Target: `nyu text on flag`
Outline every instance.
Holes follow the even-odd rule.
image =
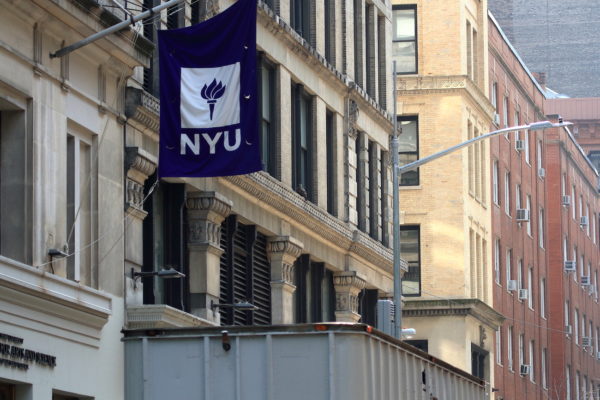
[[[160,143],[158,172],[160,177],[203,177],[236,175],[254,172],[261,169],[257,113],[256,34],[256,0],[238,0],[234,5],[209,20],[187,28],[158,31],[160,81]]]

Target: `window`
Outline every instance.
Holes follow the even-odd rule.
[[[525,341],[524,334],[520,334],[519,336],[518,343],[518,352],[519,350],[518,356],[519,366],[524,365],[525,361]]]
[[[565,327],[569,326],[570,305],[570,303],[567,299],[564,304],[564,319]]]
[[[497,110],[498,106],[498,98],[497,100],[498,94],[498,86],[497,82],[493,82],[492,84],[490,98],[492,104],[494,108],[494,110]]]
[[[336,12],[335,7],[335,0],[324,0],[324,9],[325,29],[324,33],[325,57],[329,62],[333,64],[335,56],[335,19],[334,17]]]
[[[517,269],[517,285],[519,289],[523,289],[524,288],[523,281],[524,277],[523,264],[522,258],[518,260]]]
[[[548,377],[547,364],[547,349],[543,347],[541,355],[541,370],[542,386],[545,390],[546,389],[548,388],[547,375]]]
[[[330,270],[326,269],[324,263],[316,262],[312,261],[309,255],[303,254],[295,261],[296,283],[295,301],[296,309],[296,322],[301,323],[331,321],[335,321],[335,291],[333,283],[333,274]]]
[[[510,198],[511,194],[510,185],[511,185],[510,180],[510,172],[506,172],[505,175],[505,211],[508,216],[512,215],[511,214],[511,209],[510,205],[511,203]]]
[[[378,145],[373,141],[369,141],[368,156],[369,200],[368,198],[369,214],[369,233],[370,237],[378,241],[381,240],[380,229],[380,223],[379,216],[381,211],[380,207],[381,203],[379,200],[379,190],[380,184],[379,180],[380,174],[379,168],[380,164],[379,156],[380,154]]]
[[[67,159],[66,228],[69,253],[74,253],[72,257],[67,257],[67,277],[85,285],[92,285],[92,270],[94,247],[89,245],[95,238],[95,221],[97,202],[97,173],[94,158],[92,154],[93,144],[93,138],[81,132],[70,131],[67,137]]]
[[[530,155],[529,136],[529,132],[530,131],[526,130],[524,132],[524,139],[523,137],[524,143],[524,148],[525,160],[527,164],[530,164]]]
[[[526,202],[526,208],[529,212],[530,216],[529,220],[526,223],[526,229],[527,233],[530,237],[532,236],[531,223],[531,196],[529,195],[527,195]]]
[[[535,355],[534,351],[535,347],[535,343],[532,339],[529,343],[529,361],[530,369],[529,378],[531,382],[535,382]]]
[[[402,258],[408,262],[408,271],[404,276],[402,280],[402,294],[405,296],[419,296],[421,292],[421,283],[420,279],[421,275],[420,262],[420,226],[402,226],[400,233],[401,250]]]
[[[399,165],[401,166],[418,160],[419,152],[418,117],[415,116],[411,117],[398,116],[398,121],[401,129],[401,133],[399,136]],[[419,170],[404,172],[400,178],[400,186],[410,186],[419,185]]]
[[[566,175],[564,172],[561,177],[561,195],[564,196],[567,194],[566,191]]]
[[[508,118],[509,112],[509,103],[508,98],[509,97],[505,96],[503,98],[503,123],[505,128],[508,127],[509,122]],[[505,136],[508,140],[509,138],[508,134],[507,133]]]
[[[509,325],[508,329],[507,340],[507,359],[508,367],[510,371],[513,371],[513,345],[512,347],[513,339],[513,327]]]
[[[175,5],[167,8],[167,18],[166,25],[167,29],[176,29],[184,26],[184,8],[179,5]]]
[[[499,205],[499,169],[498,162],[496,159],[493,163],[493,167],[492,171],[493,177],[493,200],[494,204]]]
[[[576,371],[575,384],[575,399],[577,400],[581,400],[580,395],[580,379],[581,379],[579,371]]]
[[[515,198],[515,209],[521,209],[521,188],[520,184],[518,184],[516,185]]]
[[[333,215],[337,215],[336,198],[336,160],[336,134],[335,115],[332,111],[326,110],[326,160],[327,164],[326,168],[327,172],[327,211]]]
[[[528,279],[527,283],[528,295],[528,307],[533,310],[534,306],[534,302],[533,283],[533,268],[529,266],[528,273]]]
[[[471,374],[481,379],[485,379],[485,365],[487,361],[488,352],[480,347],[472,343],[471,348],[472,356],[471,354],[472,369]]]
[[[501,261],[500,256],[501,248],[500,241],[499,239],[495,239],[494,244],[494,264],[495,282],[500,285],[501,283]]]
[[[566,391],[565,389],[566,394],[566,398],[567,400],[571,400],[571,379],[570,374],[571,376],[571,371],[570,366],[567,366],[565,375],[565,379]]]
[[[417,18],[415,5],[403,6],[394,5],[392,19],[393,27],[392,60],[396,62],[396,72],[400,74],[416,74],[418,70],[417,63]]]
[[[312,45],[310,34],[311,2],[306,0],[290,0],[291,24],[293,29],[302,37],[308,42]]]
[[[292,97],[293,101],[292,112],[292,181],[293,187],[297,192],[308,200],[312,200],[313,193],[312,158],[312,99],[304,90],[303,85],[292,85]]]
[[[543,208],[540,208],[539,212],[538,225],[538,232],[539,246],[540,248],[544,248],[544,212]]]
[[[519,126],[520,120],[520,112],[517,110],[515,110],[513,123],[514,123],[515,126]],[[516,131],[515,134],[515,139],[517,140],[521,140],[521,138],[520,131]]]
[[[26,111],[27,104],[17,105],[5,101],[0,98],[0,160],[2,167],[0,171],[0,254],[11,259],[30,264],[32,255],[31,246],[31,211],[32,207],[30,203],[31,195],[31,146],[31,134]],[[85,181],[88,176],[83,172]],[[72,226],[68,225],[67,234]]]
[[[259,81],[260,83],[260,98],[259,105],[260,109],[259,113],[260,117],[261,151],[262,169],[273,176],[276,176],[275,138],[276,134],[275,115],[275,68],[261,56]]]
[[[376,326],[377,320],[376,322],[377,309],[378,293],[378,289],[364,289],[359,293],[358,300],[358,313],[361,317],[359,321],[361,323],[367,324],[371,326]]]
[[[182,221],[185,221],[185,185],[162,182],[154,190],[153,195],[145,202],[145,208],[148,213],[143,222],[143,256],[142,271],[147,272],[158,271],[167,267],[171,267],[183,273],[187,277],[180,279],[162,279],[155,277],[143,277],[143,304],[165,304],[178,309],[188,311],[188,294],[185,290],[188,286],[187,257],[181,257],[188,250]],[[146,180],[145,189],[146,196],[156,180],[156,174]]]
[[[511,263],[512,255],[512,251],[511,249],[507,249],[506,260],[506,272],[507,288],[508,290],[508,283],[512,278],[512,272]]]
[[[545,307],[546,309],[546,282],[545,278],[542,278],[540,282],[540,314],[542,318],[546,318]]]
[[[543,165],[542,145],[542,141],[538,141],[537,144],[537,161],[538,173],[542,178],[541,174],[541,170],[544,168]]]
[[[502,365],[502,330],[500,326],[496,331],[496,345],[495,349],[496,355],[496,361],[498,365]]]
[[[157,98],[159,95],[158,60],[157,53],[157,49],[153,49],[153,55],[148,68],[144,68],[143,77],[143,89]],[[154,43],[157,43],[157,31],[160,25],[160,18],[157,18],[143,24],[143,33],[144,37]],[[143,8],[147,10],[159,5],[160,0],[143,0]]]
[[[467,67],[467,76],[473,80],[473,53],[472,32],[471,23],[468,21],[466,21],[466,45]]]
[[[380,214],[379,218],[381,229],[381,241],[384,246],[388,246],[389,244],[388,215],[389,211],[388,194],[388,179],[389,157],[389,152],[382,150],[380,152]]]
[[[363,47],[365,38],[363,26],[365,11],[365,3],[360,0],[353,0],[353,22],[354,30],[353,34],[354,54],[354,81],[360,86],[364,88],[363,72],[364,68],[363,60],[365,45]]]
[[[574,333],[575,343],[578,344],[579,344],[579,313],[578,309],[575,309],[574,312],[574,322],[573,320],[574,326]]]
[[[573,185],[571,190],[572,214],[572,218],[575,219],[576,219],[576,212],[577,208],[576,203],[576,194],[575,185]]]
[[[220,308],[222,325],[267,325],[271,323],[271,306],[270,265],[267,255],[267,237],[258,231],[254,225],[245,225],[239,222],[236,215],[231,215],[221,223],[221,246],[223,253],[220,259],[220,302],[226,304],[247,301],[257,306],[258,310],[251,312],[229,308]]]

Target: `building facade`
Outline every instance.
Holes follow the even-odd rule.
[[[401,177],[400,200],[403,221],[401,229],[402,257],[409,262],[409,270],[403,281],[403,295],[405,299],[403,325],[416,329],[415,344],[437,357],[488,381],[493,381],[493,335],[502,318],[492,307],[491,244],[491,211],[489,193],[489,144],[484,141],[467,149],[431,163]],[[493,115],[493,108],[487,97],[488,84],[487,27],[487,1],[401,1],[392,1],[394,24],[392,59],[397,61],[398,117],[402,132],[400,136],[400,163],[410,162],[488,132]]]

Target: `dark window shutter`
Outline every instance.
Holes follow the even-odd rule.
[[[271,323],[271,309],[270,264],[267,255],[266,247],[267,239],[265,235],[258,233],[255,244],[254,260],[253,289],[253,304],[260,308],[254,312],[254,324],[267,325]]]

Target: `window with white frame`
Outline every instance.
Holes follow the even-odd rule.
[[[498,162],[496,159],[493,163],[493,167],[492,171],[493,177],[492,176],[493,186],[493,200],[494,204],[499,205],[499,167]]]
[[[578,205],[579,213],[579,220],[581,220],[581,218],[583,215],[583,197],[580,193]]]
[[[392,37],[392,60],[396,61],[396,72],[399,74],[416,74],[418,70],[417,33],[417,9],[416,5],[394,5],[392,17],[393,32]]]
[[[509,109],[509,103],[508,98],[509,97],[505,96],[503,98],[503,124],[505,128],[508,127],[508,118],[509,112],[508,107]],[[505,136],[508,140],[508,134],[507,134]]]
[[[563,239],[563,261],[567,261],[568,259],[568,241],[566,235]]]
[[[540,248],[544,248],[544,209],[540,207],[539,211],[538,222],[538,232],[539,246]]]
[[[512,276],[511,260],[512,258],[512,251],[511,249],[507,249],[506,256],[506,273],[507,289],[508,287],[508,282],[511,280]]]
[[[533,299],[534,301],[533,284],[533,268],[529,266],[528,273],[528,279],[527,283],[528,295],[528,306],[530,309],[534,309],[534,304]]]
[[[543,277],[540,281],[540,314],[542,318],[546,318],[546,314],[545,310],[546,306],[546,281]]]
[[[501,284],[501,279],[500,262],[501,264],[500,256],[501,248],[500,241],[499,239],[495,239],[494,246],[494,263],[495,281],[497,284]]]
[[[515,196],[515,209],[517,209],[517,210],[522,208],[521,205],[521,188],[520,184],[518,184],[516,185]]]
[[[566,175],[564,172],[561,177],[561,196],[565,196],[566,194]]]
[[[515,109],[514,120],[513,122],[515,126],[519,126],[520,118],[520,113],[517,109],[516,111]],[[520,131],[516,131],[515,134],[515,140],[521,140],[521,138]]]
[[[527,164],[530,164],[530,153],[529,136],[529,132],[530,131],[526,130],[524,132],[524,139],[523,137],[524,143],[524,148],[525,160]]]
[[[575,384],[575,399],[577,400],[581,400],[580,393],[580,372],[578,371],[576,371]]]
[[[508,328],[507,339],[507,361],[508,367],[510,371],[513,371],[513,326],[509,326]]]
[[[571,400],[571,369],[569,365],[566,367],[565,376],[565,395],[566,400]]]
[[[529,345],[529,361],[530,369],[529,378],[531,382],[535,382],[535,342],[532,340],[530,340]]]
[[[510,185],[511,185],[510,180],[510,172],[506,172],[505,175],[505,210],[506,214],[510,216],[511,214],[511,209],[510,205],[511,203],[510,198],[511,194]]]
[[[493,82],[492,84],[490,98],[492,104],[495,110],[497,110],[498,103],[497,99],[498,93],[498,86],[497,82]]]
[[[565,300],[564,307],[564,319],[565,327],[569,326],[570,316],[570,304],[569,300]]]
[[[90,244],[94,241],[96,228],[95,213],[97,205],[97,175],[93,154],[93,137],[78,130],[70,129],[67,136],[66,147],[67,162],[66,167],[66,230],[69,253],[74,255],[67,258],[67,277],[85,285],[92,285],[92,258],[95,249]]]
[[[502,330],[500,326],[496,331],[496,349],[495,347],[496,355],[496,361],[498,365],[502,365]]]
[[[574,311],[574,318],[573,325],[574,323],[573,332],[574,336],[576,345],[577,344],[579,344],[579,312],[577,308]]]
[[[586,225],[586,233],[589,238],[590,235],[590,227],[589,214],[590,216],[589,207],[589,202],[586,206],[586,213],[585,215],[588,222]]]
[[[526,230],[528,235],[531,236],[532,236],[531,224],[531,196],[529,195],[527,195],[526,202],[526,208],[529,212],[530,216],[529,220],[526,223]]]
[[[537,142],[537,163],[538,173],[541,177],[541,172],[544,167],[543,164],[542,146],[542,142],[541,140]]]
[[[547,379],[547,349],[543,347],[541,355],[541,370],[542,386],[545,390],[546,389],[548,388]]]
[[[519,289],[523,289],[524,288],[523,281],[524,276],[523,273],[523,263],[522,259],[519,259],[517,265],[517,285]]]
[[[519,366],[524,365],[525,361],[525,341],[524,334],[520,334],[518,340],[518,356]]]
[[[576,203],[576,192],[575,185],[572,185],[571,191],[572,213],[572,218],[575,219],[576,219],[576,212],[577,208]]]

